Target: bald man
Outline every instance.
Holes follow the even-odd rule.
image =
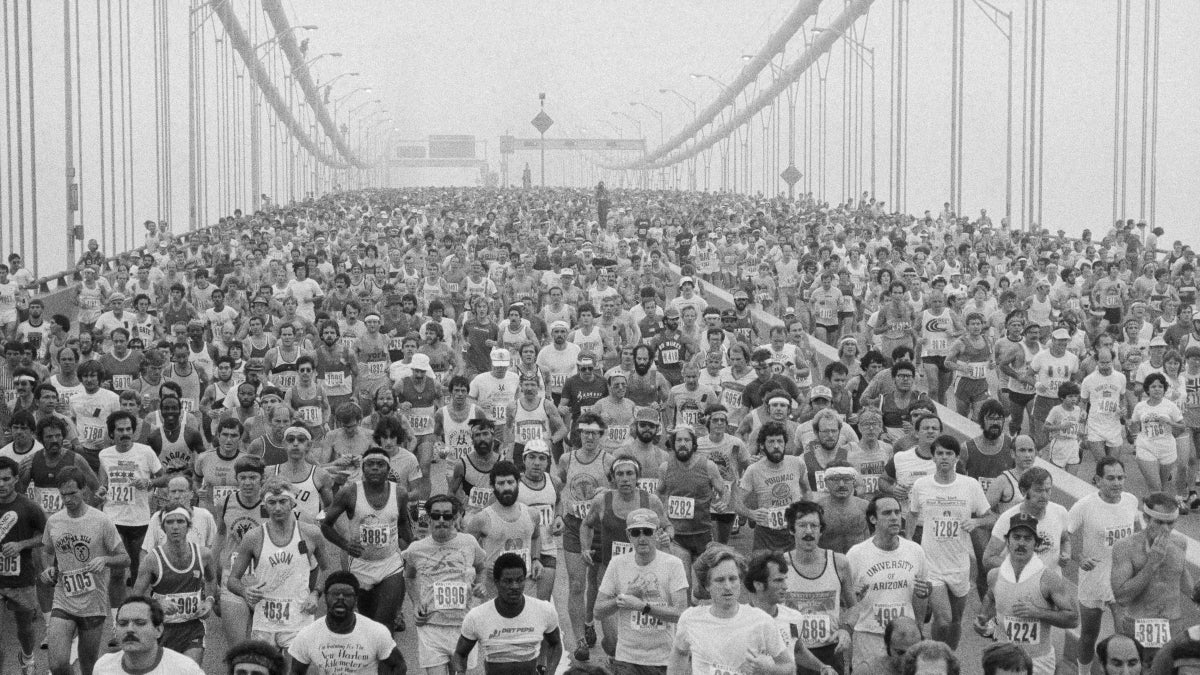
[[[219,534],[215,518],[206,508],[191,505],[193,492],[190,480],[182,475],[171,478],[167,486],[167,503],[163,506],[182,506],[191,512],[191,526],[187,533],[187,541],[197,544],[203,552],[211,552]],[[147,554],[166,542],[167,538],[162,521],[163,510],[153,512],[141,550]]]
[[[899,616],[891,621],[885,628],[883,637],[886,653],[870,661],[864,666],[855,669],[855,675],[901,675],[904,671],[904,657],[908,650],[922,639],[920,628],[913,618],[906,616]]]

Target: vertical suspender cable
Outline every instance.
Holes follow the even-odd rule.
[[[1122,101],[1121,124],[1121,174],[1120,197],[1120,215],[1124,218],[1128,218],[1127,199],[1128,165],[1129,90],[1130,48],[1132,42],[1130,29],[1132,0],[1125,0],[1124,15],[1124,47],[1122,67],[1122,82],[1121,95]]]
[[[129,142],[131,135],[130,118],[132,107],[128,98],[131,87],[128,79],[132,66],[127,57],[129,48],[130,36],[128,28],[130,7],[127,0],[118,0],[118,30],[119,40],[118,51],[120,90],[121,140],[121,165],[122,221],[125,225],[127,234],[125,250],[133,250],[134,214],[130,189],[132,182],[130,171],[131,156]]]
[[[64,18],[63,35],[64,59],[64,154],[66,199],[64,212],[66,217],[66,266],[73,266],[76,262],[74,251],[74,235],[75,219],[71,193],[71,188],[75,179],[76,169],[74,162],[74,140],[73,136],[74,126],[72,115],[74,108],[72,98],[72,82],[73,78],[71,52],[72,43],[71,30],[71,7],[70,0],[63,0],[63,14]]]
[[[1151,105],[1152,112],[1150,150],[1149,225],[1152,229],[1156,224],[1157,154],[1158,120],[1159,106],[1159,59],[1161,0],[1154,0],[1154,14],[1153,45],[1152,56],[1153,60]]]
[[[10,232],[10,248],[16,248],[23,252],[25,247],[25,197],[24,174],[24,147],[22,73],[19,2],[13,2],[13,41],[15,84],[15,112],[17,123],[16,145],[17,153],[17,221],[19,241],[19,245],[14,242]]]
[[[1021,229],[1025,229],[1028,223],[1027,218],[1027,177],[1029,145],[1028,120],[1029,106],[1028,102],[1029,94],[1029,70],[1031,47],[1031,0],[1025,0],[1025,10],[1023,14],[1023,37],[1022,91],[1021,112],[1022,127],[1021,138],[1021,189],[1020,200],[1021,206],[1020,223]]]
[[[22,239],[21,253],[27,259],[32,258],[32,271],[36,277],[38,266],[38,218],[37,195],[37,172],[35,92],[33,70],[33,53],[32,42],[33,38],[32,21],[32,0],[26,0],[26,24],[27,36],[26,41],[29,87],[29,126],[30,148],[30,218],[31,240],[32,250],[27,252]]]
[[[74,52],[75,64],[75,124],[74,135],[79,141],[76,146],[76,166],[78,167],[76,183],[78,196],[77,203],[79,222],[82,227],[87,211],[83,208],[85,201],[82,197],[84,183],[83,158],[83,118],[82,93],[81,36],[80,19],[81,15],[80,0],[74,0],[74,32],[75,48]],[[103,246],[103,232],[98,242]]]
[[[1048,23],[1047,5],[1046,0],[1042,0],[1040,37],[1038,41],[1039,57],[1040,58],[1038,83],[1039,89],[1038,103],[1039,107],[1038,112],[1037,203],[1037,220],[1040,225],[1044,225],[1042,207],[1043,203],[1044,159],[1044,137],[1045,89],[1046,77],[1045,73],[1047,57],[1045,49],[1046,27]]]
[[[108,149],[108,162],[111,169],[109,174],[110,218],[114,228],[114,238],[120,231],[122,244],[126,244],[127,234],[127,223],[117,218],[117,200],[116,183],[117,165],[115,160],[116,154],[115,118],[113,68],[112,4],[112,0],[105,0],[106,8],[106,39],[108,86],[107,108],[108,133],[109,140]],[[122,247],[114,247],[114,252]]]
[[[10,246],[13,239],[13,228],[16,221],[16,213],[14,209],[15,200],[13,183],[12,138],[11,82],[9,40],[9,16],[6,8],[0,8],[0,15],[2,15],[3,41],[5,117],[5,136],[6,170],[5,174],[7,194],[7,224]],[[3,242],[3,232],[0,230],[0,246]]]
[[[1149,99],[1150,85],[1149,75],[1150,55],[1151,0],[1144,0],[1143,42],[1142,67],[1142,88],[1140,144],[1139,215],[1139,219],[1145,222],[1148,193],[1147,186],[1148,158],[1148,124],[1150,117]]]
[[[951,72],[950,131],[950,187],[947,200],[954,203],[957,180],[957,173],[958,135],[957,131],[958,113],[958,86],[959,69],[958,65],[959,55],[959,16],[961,7],[959,0],[951,0],[952,8]]]
[[[165,148],[164,155],[166,159],[165,166],[165,180],[166,192],[164,199],[166,205],[167,217],[169,221],[173,213],[173,176],[171,119],[170,50],[169,11],[171,3],[164,0],[161,12],[163,56],[162,61],[164,84],[162,89],[165,126],[164,127]]]
[[[162,129],[161,92],[160,67],[159,63],[160,55],[159,33],[158,29],[159,21],[159,3],[155,0],[152,5],[154,30],[153,39],[153,49],[155,129],[155,158],[156,168],[155,172],[156,192],[156,220],[162,221],[163,207],[162,198],[163,194],[162,181],[163,176],[162,171],[163,164],[162,157],[162,141],[161,137]]]

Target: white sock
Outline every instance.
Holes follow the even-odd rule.
[[[71,655],[69,660],[72,664],[78,661],[78,635],[72,641],[71,651]]]
[[[1078,675],[1090,675],[1091,671],[1091,663],[1086,664],[1077,662]]]

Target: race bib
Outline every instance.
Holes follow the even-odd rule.
[[[1009,642],[1020,644],[1036,645],[1040,643],[1041,635],[1040,622],[1035,620],[1025,620],[1013,617],[1005,616],[1004,627],[1005,634]]]
[[[83,595],[96,589],[95,581],[92,574],[83,571],[62,574],[60,582],[66,595],[71,597],[75,597]]]
[[[1118,541],[1131,535],[1134,530],[1132,524],[1119,527],[1111,527],[1105,529],[1104,541],[1107,546],[1112,547]]]
[[[20,559],[20,555],[12,556],[0,557],[0,576],[18,576],[21,570]]]
[[[795,624],[797,639],[806,647],[818,647],[826,645],[834,638],[834,629],[832,617],[828,615],[802,615],[801,619]]]
[[[106,430],[104,427],[94,426],[84,424],[79,428],[80,434],[84,441],[89,442],[97,442],[103,440],[106,434]]]
[[[658,489],[659,482],[657,478],[642,478],[637,480],[637,487],[642,490],[650,494],[656,494]]]
[[[1150,649],[1162,649],[1171,639],[1171,628],[1169,620],[1161,618],[1135,618],[1134,623],[1134,638],[1144,647]]]
[[[724,405],[731,410],[740,409],[743,405],[743,392],[728,388],[723,388],[721,394],[721,400]]]
[[[517,423],[515,433],[517,442],[527,444],[535,440],[539,440],[543,438],[543,426],[542,422],[534,420],[535,421],[522,421]]]
[[[543,527],[548,527],[552,526],[555,518],[554,507],[546,504],[540,504],[531,507],[537,511],[539,525]]]
[[[564,373],[551,373],[549,377],[550,385],[553,390],[560,391],[565,384],[568,376]]]
[[[213,500],[214,505],[219,504],[223,504],[228,497],[236,492],[238,488],[235,486],[213,486],[212,489]]]
[[[314,406],[302,406],[298,411],[298,416],[306,425],[315,426],[322,424],[322,413],[321,408]]]
[[[972,379],[985,379],[988,365],[986,362],[974,362],[972,363],[968,363],[968,377]]]
[[[523,560],[526,566],[526,569],[531,569],[532,560],[531,559],[530,550],[526,548],[519,549],[515,549],[505,550],[504,553],[510,553],[515,554]]]
[[[787,529],[786,517],[785,516],[786,507],[779,506],[767,509],[767,528],[778,530],[783,530]]]
[[[167,623],[180,623],[198,617],[200,611],[201,595],[199,591],[194,592],[155,595],[162,606]]]
[[[932,527],[932,533],[935,538],[943,541],[955,539],[959,536],[961,523],[958,519],[934,518],[931,523]]]
[[[331,371],[324,374],[324,382],[327,389],[339,389],[344,387],[346,383],[345,373],[341,371]]]
[[[114,374],[112,377],[112,385],[114,391],[121,392],[130,389],[132,385],[132,376],[128,375]]]
[[[662,622],[648,614],[644,614],[640,611],[630,611],[630,625],[635,630],[660,630],[665,629],[666,625]]]
[[[62,502],[61,495],[58,488],[36,488],[37,502],[48,515],[55,513],[62,509]]]
[[[590,501],[584,502],[577,502],[573,505],[572,512],[575,516],[581,520],[584,520],[590,514],[592,505]]]
[[[1099,402],[1099,410],[1102,414],[1111,415],[1116,415],[1118,411],[1118,402],[1114,399],[1104,399]],[[1189,393],[1189,400],[1194,395]]]
[[[280,625],[286,624],[291,621],[293,612],[292,602],[287,600],[269,599],[264,599],[260,604],[263,619],[268,623]]]
[[[366,376],[374,378],[381,378],[387,376],[389,367],[389,363],[382,361],[370,361],[365,364],[365,372]]]
[[[875,475],[863,475],[860,477],[863,494],[869,494],[877,492],[879,488],[879,476]]]
[[[937,338],[933,338],[929,340],[929,348],[930,352],[938,352],[943,353],[949,350],[948,339],[942,337]]]
[[[661,365],[674,365],[679,363],[679,349],[662,349],[658,354]]]
[[[414,435],[427,435],[433,433],[434,425],[434,419],[432,415],[411,415],[408,419],[410,427]]]
[[[128,482],[111,482],[117,477],[110,475],[110,482],[106,498],[108,503],[115,505],[129,505],[133,503],[136,492],[135,486]]]
[[[879,626],[885,627],[893,620],[901,616],[906,616],[906,608],[904,604],[896,603],[883,603],[874,605],[874,616]]]
[[[668,497],[667,512],[668,519],[687,520],[693,519],[695,515],[695,499],[690,497],[674,496]]]
[[[686,424],[694,427],[699,426],[700,414],[699,410],[689,409],[681,411],[680,416],[684,424]]]
[[[836,308],[821,306],[817,310],[817,316],[818,320],[829,321],[834,321],[836,318]]]
[[[634,547],[632,543],[614,541],[611,548],[613,557],[634,552]]]
[[[629,432],[629,426],[614,426],[608,428],[606,432],[607,439],[611,443],[622,443],[628,438]]]
[[[473,487],[470,492],[468,499],[468,506],[479,509],[486,508],[491,502],[494,497],[493,491],[489,488],[477,487]]]
[[[385,524],[364,524],[360,525],[360,542],[364,547],[377,548],[382,548],[387,546],[389,541],[389,527]]]
[[[491,407],[491,414],[494,421],[498,423],[503,423],[507,421],[507,406],[504,404],[493,404]]]
[[[827,488],[825,480],[825,470],[819,470],[814,472],[814,478],[815,490],[819,492],[827,492]]]
[[[432,610],[437,611],[444,611],[463,610],[467,609],[470,593],[469,585],[464,582],[455,582],[440,581],[432,583]]]

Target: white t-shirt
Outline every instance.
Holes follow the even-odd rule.
[[[614,556],[606,569],[599,591],[613,597],[624,593],[634,595],[653,605],[660,606],[671,605],[672,593],[688,589],[688,577],[681,560],[676,556],[659,551],[649,565],[637,565],[635,552]],[[617,635],[616,660],[648,666],[664,666],[669,663],[671,647],[675,626],[643,614],[639,611],[617,610]]]
[[[289,655],[298,662],[314,668],[317,675],[375,675],[378,671],[378,662],[388,659],[396,645],[387,627],[360,614],[356,614],[356,625],[349,634],[338,634],[330,631],[324,618],[318,619],[299,631],[288,650]]]
[[[1164,399],[1153,407],[1146,399],[1137,403],[1131,415],[1131,421],[1141,423],[1141,429],[1135,438],[1135,447],[1146,450],[1159,454],[1168,454],[1175,450],[1175,442],[1169,422],[1182,423],[1182,414],[1178,406],[1170,400]]]
[[[323,298],[324,294],[318,282],[311,278],[298,281],[294,279],[288,282],[288,293],[298,301],[296,314],[311,321],[315,318],[314,299]]]
[[[1112,601],[1111,576],[1112,550],[1116,542],[1133,534],[1136,522],[1140,519],[1137,496],[1123,491],[1117,504],[1111,504],[1103,500],[1098,493],[1092,493],[1077,501],[1069,510],[1067,527],[1070,534],[1081,533],[1082,539],[1081,559],[1091,558],[1098,561],[1091,570],[1080,570],[1078,586],[1083,596],[1086,588],[1099,595],[1101,600]]]
[[[485,411],[489,418],[498,423],[506,423],[507,404],[515,400],[519,389],[519,375],[510,368],[503,378],[497,379],[491,371],[475,376],[470,383],[469,394]]]
[[[69,399],[74,414],[81,443],[87,448],[98,449],[108,442],[107,419],[110,414],[121,409],[119,395],[112,391],[102,388],[91,394],[84,392],[76,394]]]
[[[535,660],[540,654],[543,636],[559,629],[559,618],[553,603],[526,596],[524,610],[515,618],[505,618],[496,611],[494,599],[470,610],[463,621],[461,631],[463,637],[477,642],[484,661],[492,663],[521,663]]]
[[[216,540],[218,529],[213,515],[204,507],[194,506],[192,510],[192,523],[187,534],[187,541],[197,544],[202,550],[211,551]],[[146,535],[143,540],[142,551],[148,552],[167,541],[167,537],[162,525],[162,511],[153,513]]]
[[[1066,529],[1068,520],[1068,512],[1065,506],[1049,501],[1042,517],[1038,519],[1038,538],[1035,551],[1044,564],[1050,569],[1058,569],[1061,550],[1062,535]],[[1011,518],[1020,511],[1020,504],[1008,509],[999,516],[992,529],[991,538],[1004,540],[1008,532]]]
[[[922,476],[914,482],[910,492],[910,510],[923,526],[922,545],[928,559],[931,579],[941,579],[946,575],[959,575],[970,566],[972,547],[970,535],[962,526],[969,519],[986,514],[990,508],[986,495],[976,478],[955,474],[950,484],[938,483],[934,475]]]
[[[872,537],[852,547],[846,554],[853,588],[862,599],[860,603],[863,609],[855,626],[855,632],[864,632],[882,635],[886,624],[898,616],[914,617],[912,603],[914,580],[925,578],[928,565],[923,547],[907,539],[899,538],[897,549],[888,551],[879,548]]]
[[[149,489],[136,489],[131,482],[136,479],[150,480],[154,474],[162,470],[163,466],[155,452],[147,444],[133,443],[128,451],[122,453],[113,446],[103,449],[99,455],[101,469],[108,477],[107,497],[103,509],[113,520],[115,525],[132,526],[146,525],[150,522]]]
[[[1106,376],[1096,370],[1086,376],[1081,383],[1081,400],[1089,402],[1088,419],[1087,423],[1090,428],[1098,429],[1119,426],[1124,408],[1122,398],[1127,386],[1126,375],[1116,370]]]
[[[748,605],[739,605],[737,613],[732,618],[720,618],[713,615],[710,606],[691,607],[683,612],[678,621],[674,643],[675,650],[690,652],[691,658],[691,672],[695,675],[715,675],[719,673],[740,673],[748,652],[773,658],[786,651],[786,646],[772,617],[762,610]]]
[[[191,659],[168,648],[163,648],[162,656],[158,664],[153,670],[141,674],[143,675],[204,675],[203,669]],[[93,675],[129,675],[129,671],[125,670],[122,664],[123,650],[105,654],[98,659],[93,670]]]

